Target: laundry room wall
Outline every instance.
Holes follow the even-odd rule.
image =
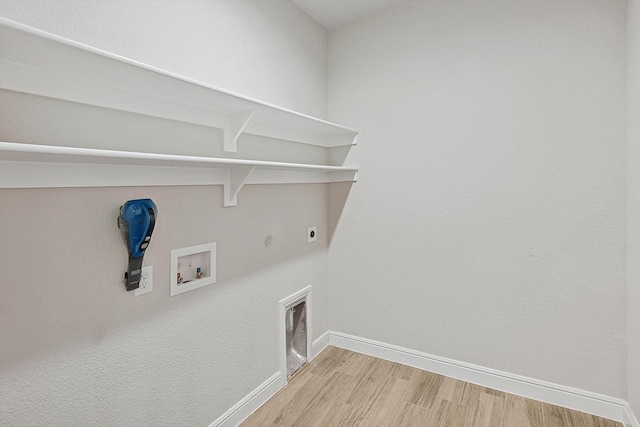
[[[359,145],[346,160],[360,168],[359,177],[336,224],[329,251],[330,329],[472,364],[620,398],[625,397],[626,334],[625,105],[625,1],[488,1],[407,1],[329,33],[328,119],[359,129]]]
[[[627,12],[627,163],[627,237],[628,241],[627,258],[627,278],[628,282],[627,297],[628,352],[627,363],[627,398],[636,416],[640,415],[640,118],[640,2],[629,0]]]
[[[0,425],[207,426],[279,370],[278,333],[278,301],[309,285],[313,287],[313,329],[317,336],[327,329],[327,188],[326,184],[246,186],[241,190],[237,207],[222,208],[222,186],[114,187],[110,188],[0,189],[0,367]],[[324,117],[326,108],[326,32],[289,1],[37,1],[0,1],[0,16],[196,80],[314,116]],[[0,94],[0,137],[2,141],[198,155],[210,155],[221,147],[220,130],[5,91]],[[122,278],[127,265],[127,253],[115,224],[119,208],[127,199],[151,197],[158,206],[158,221],[144,263],[154,267],[154,291],[138,298],[125,291]],[[217,242],[217,283],[173,297],[169,297],[170,250],[212,242]],[[292,154],[274,142],[286,159],[322,162],[326,155],[324,150],[307,149]],[[318,225],[318,241],[310,245],[305,240],[309,225]],[[240,139],[239,157],[246,146],[259,147],[249,136]],[[264,246],[267,234],[273,238],[271,247]]]

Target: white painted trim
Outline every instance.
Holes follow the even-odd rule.
[[[279,327],[278,332],[279,340],[280,370],[285,386],[287,383],[286,356],[286,327],[284,319],[286,310],[291,307],[303,301],[305,301],[307,321],[307,358],[309,361],[313,354],[311,338],[313,335],[312,297],[312,287],[308,286],[295,293],[279,301],[278,306],[278,321]]]
[[[634,413],[629,403],[625,401],[624,410],[624,417],[622,422],[624,423],[626,427],[640,427],[640,422]]]
[[[624,423],[625,427],[640,427],[638,420],[628,402],[620,399],[552,383],[428,354],[381,342],[332,331],[326,331],[313,342],[311,355],[316,356],[329,345],[338,347],[403,364],[491,388],[614,420]],[[286,361],[283,375],[279,371],[218,418],[208,427],[235,427],[260,407],[286,384]],[[306,288],[285,299],[284,307],[300,300],[300,295],[305,293]],[[310,308],[309,299],[307,309]]]
[[[230,205],[234,202],[237,194],[244,184],[264,184],[354,182],[357,178],[357,169],[337,166],[236,159],[124,151],[5,142],[0,142],[0,188],[38,188],[165,185],[225,185],[225,202]]]
[[[258,409],[286,385],[286,365],[284,377],[281,372],[277,372],[227,411],[208,427],[225,427],[236,426],[247,418]],[[316,356],[329,345],[329,331],[325,331],[322,335],[313,342],[312,349],[312,359]],[[307,299],[307,309],[309,309],[309,299]],[[307,316],[310,314],[308,310]]]
[[[531,378],[437,356],[339,332],[329,331],[329,344],[357,352],[403,364],[487,387],[568,408],[622,422],[626,416],[633,417],[629,412],[628,403],[624,400]],[[632,427],[639,427],[636,420]]]
[[[280,372],[276,372],[268,379],[242,399],[212,423],[209,427],[235,427],[248,417],[284,386],[284,382]]]
[[[315,340],[312,345],[312,358],[314,358],[324,350],[329,344],[329,331],[325,331],[322,335]]]
[[[257,160],[238,159],[144,152],[114,150],[22,143],[1,141],[0,146],[1,159],[9,161],[25,161],[58,163],[113,164],[134,164],[138,166],[198,167],[203,168],[260,168],[267,170],[315,171],[326,172],[353,172],[357,169],[338,166]]]
[[[74,102],[219,128],[227,128],[225,139],[229,147],[241,132],[274,138],[285,139],[325,147],[348,146],[355,145],[356,130],[225,90],[170,72],[0,17],[0,88]],[[251,121],[247,121],[245,111],[253,110]]]

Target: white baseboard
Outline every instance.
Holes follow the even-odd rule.
[[[639,427],[636,419],[635,424],[631,421],[633,415],[627,402],[622,399],[615,398],[565,386],[453,360],[338,332],[330,331],[329,336],[329,344],[357,352],[399,363],[506,392],[618,421],[623,423],[629,417],[629,425],[633,427]]]
[[[284,380],[280,372],[277,372],[242,399],[211,424],[209,427],[233,427],[237,426],[261,406],[284,386]]]
[[[312,345],[312,354],[311,359],[315,358],[315,357],[329,345],[329,331],[325,331],[322,335],[315,340]]]
[[[326,331],[312,343],[312,359],[329,345],[338,347],[399,363],[502,391],[618,421],[624,423],[626,427],[640,427],[639,423],[629,404],[624,400],[509,373],[416,351],[397,346],[333,331]],[[229,427],[236,426],[249,416],[284,386],[285,381],[280,372],[277,372],[212,423],[209,427]]]
[[[278,372],[273,375],[212,423],[209,427],[234,427],[239,424],[254,412],[285,385],[285,381],[280,372]],[[312,359],[316,356],[329,345],[329,332],[326,331],[312,343]]]
[[[640,423],[638,419],[634,413],[631,407],[628,402],[625,402],[625,405],[624,410],[625,408],[624,418],[622,422],[628,427],[640,427]]]

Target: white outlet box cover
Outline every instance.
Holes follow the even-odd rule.
[[[216,242],[206,244],[173,250],[171,252],[171,291],[170,295],[173,296],[189,291],[203,287],[216,282]],[[197,278],[196,271],[199,266],[201,268],[202,276]],[[183,281],[181,283],[178,279],[178,272]]]

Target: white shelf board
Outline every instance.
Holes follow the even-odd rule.
[[[356,181],[357,169],[335,166],[190,156],[41,145],[9,142],[0,142],[0,188],[102,187],[109,186],[209,185],[223,185],[225,193],[224,206],[236,206],[238,191],[246,184],[323,183]]]
[[[246,133],[326,147],[350,146],[355,144],[357,131],[346,127],[237,94],[58,36],[5,19],[0,17],[0,88],[20,92],[135,113],[219,128],[223,130],[225,151],[234,151],[239,134]]]

